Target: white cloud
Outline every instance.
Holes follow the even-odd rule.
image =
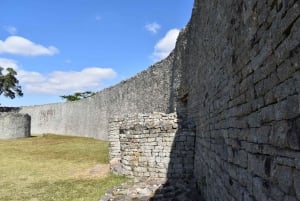
[[[179,34],[180,30],[176,29],[172,29],[167,32],[167,33],[162,39],[158,41],[154,48],[154,52],[152,53],[152,57],[154,61],[158,61],[163,59],[166,58],[175,47],[177,38]]]
[[[145,25],[146,30],[147,30],[152,33],[156,34],[161,27],[158,23],[155,22]]]
[[[0,66],[4,68],[8,68],[8,67],[12,68],[16,70],[19,68],[17,62],[13,60],[4,58],[0,58]]]
[[[89,90],[93,89],[98,91],[101,86],[101,81],[105,79],[111,79],[115,77],[117,73],[110,68],[105,68],[92,67],[86,68],[80,71],[55,71],[47,75],[43,75],[39,73],[35,72],[30,72],[20,71],[20,81],[24,82],[26,90],[31,93],[54,94],[58,95],[62,95],[66,93],[71,93],[79,91]]]
[[[0,58],[0,66],[4,68],[5,69],[9,67],[15,69],[13,70],[17,71],[17,77],[19,81],[25,84],[27,83],[40,82],[45,81],[44,77],[39,73],[35,72],[25,71],[21,69],[17,62],[17,61],[5,58]]]
[[[22,84],[23,83],[27,88],[27,85],[38,83],[45,82],[47,81],[46,77],[44,76],[40,73],[32,71],[18,70],[17,69],[18,77],[18,78]]]
[[[55,71],[48,74],[44,74],[37,72],[32,71],[28,71],[21,69],[16,61],[4,58],[0,58],[0,66],[5,67],[10,67],[14,68],[17,72],[17,77],[22,87],[24,94],[35,94],[58,95],[70,94],[76,92],[84,91],[88,90],[93,91],[98,90],[102,87],[101,82],[106,79],[111,79],[115,77],[116,73],[113,69],[109,68],[90,67],[82,69],[81,71]]]
[[[25,38],[18,36],[10,36],[4,41],[0,40],[0,54],[2,53],[6,53],[20,55],[29,56],[48,55],[53,55],[57,53],[58,53],[58,49],[53,46],[45,47],[39,44],[36,44],[29,40]]]
[[[9,34],[13,35],[17,34],[17,28],[13,26],[3,26],[4,30],[8,32]]]

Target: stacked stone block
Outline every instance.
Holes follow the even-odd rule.
[[[111,119],[110,124],[109,140],[110,146],[110,155],[112,171],[116,173],[126,175],[132,177],[145,177],[168,178],[189,178],[193,173],[194,147],[194,133],[191,131],[178,129],[178,120],[176,114],[153,113],[151,114],[140,114],[130,115],[124,118],[119,118]],[[115,167],[117,162],[119,162],[119,167]]]
[[[260,200],[275,201],[292,201],[300,200],[300,55],[300,1],[263,1],[259,0],[247,1],[238,1],[232,0],[224,1],[216,0],[206,1],[196,0],[195,6],[191,22],[186,31],[187,42],[185,51],[180,59],[186,62],[182,70],[183,79],[180,88],[188,95],[186,103],[187,118],[193,121],[196,126],[196,133],[194,174],[200,190],[207,201],[256,201]]]

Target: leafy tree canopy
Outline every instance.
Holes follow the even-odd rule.
[[[71,95],[67,95],[59,96],[62,98],[67,100],[68,101],[75,101],[86,98],[90,97],[94,95],[95,95],[95,93],[90,91],[85,91],[87,92],[77,92]]]
[[[14,69],[10,68],[6,68],[7,73],[5,74],[3,74],[4,67],[0,67],[0,97],[2,94],[6,97],[13,99],[17,96],[23,96],[23,93],[21,87],[17,78],[16,77],[17,73]]]

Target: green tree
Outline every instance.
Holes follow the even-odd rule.
[[[3,74],[4,67],[0,67],[0,97],[2,94],[6,97],[13,99],[17,96],[23,96],[23,93],[21,87],[17,78],[16,77],[17,73],[14,69],[10,68],[6,68],[7,73],[5,74]]]
[[[90,97],[94,95],[95,95],[95,93],[90,91],[85,91],[87,92],[77,92],[71,95],[67,95],[59,96],[62,98],[67,100],[68,101],[75,101],[86,98]]]

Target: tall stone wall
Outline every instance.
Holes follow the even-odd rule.
[[[20,112],[29,114],[32,118],[32,134],[52,133],[68,135],[74,135],[90,137],[107,140],[108,130],[108,119],[116,115],[120,116],[133,113],[143,113],[155,111],[162,112],[168,112],[171,110],[169,106],[170,98],[170,86],[173,55],[170,55],[167,59],[152,66],[148,69],[127,80],[124,81],[112,87],[102,90],[92,97],[78,101],[72,102],[43,105],[23,107]]]
[[[185,116],[187,120],[194,122],[196,129],[194,176],[197,180],[199,188],[207,201],[228,200],[244,201],[257,200],[300,200],[300,52],[300,1],[262,0],[241,1],[233,0],[224,1],[218,0],[196,0],[192,18],[184,33],[185,43],[179,42],[181,59],[174,61],[184,65],[178,68],[183,73],[178,92],[178,111],[185,111]]]
[[[112,118],[109,125],[110,161],[112,171],[115,173],[121,174],[132,177],[136,177],[169,178],[192,178],[193,172],[195,136],[193,130],[182,129],[182,128],[178,126],[179,121],[177,117],[176,113],[165,114],[163,113],[152,113],[150,114],[137,114],[129,115],[124,118]]]

